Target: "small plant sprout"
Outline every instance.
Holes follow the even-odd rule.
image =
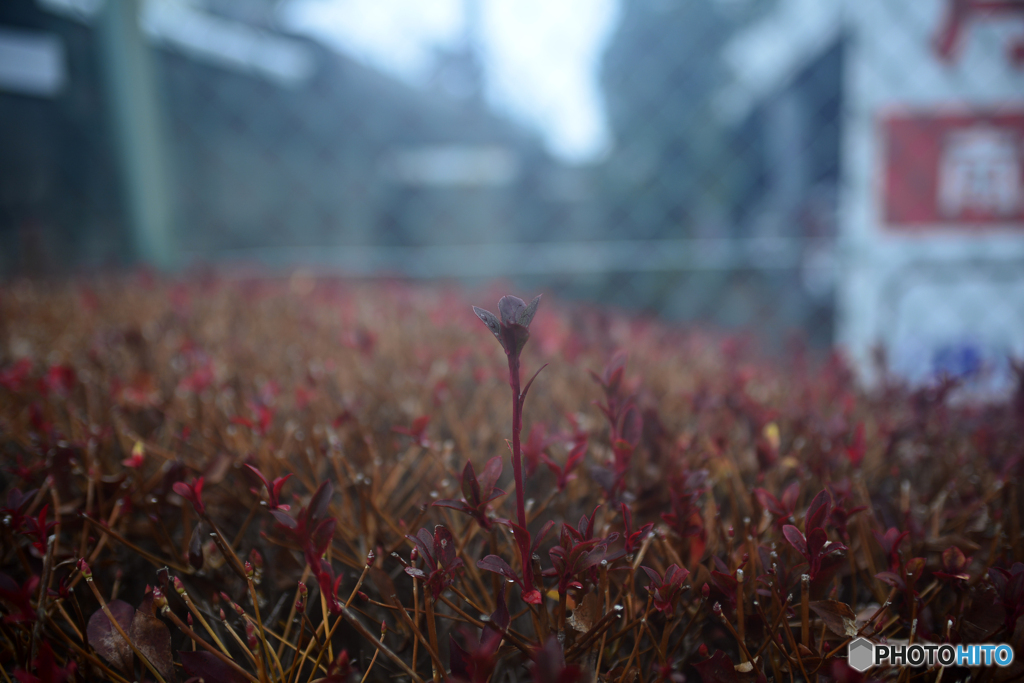
[[[495,486],[502,472],[502,461],[500,456],[494,456],[485,466],[484,470],[478,479],[471,462],[467,461],[462,474],[462,484],[463,500],[436,500],[432,505],[453,509],[473,517],[483,529],[490,530],[493,523],[487,513],[487,507],[492,502],[506,493]]]
[[[456,573],[463,565],[463,561],[456,556],[456,547],[451,533],[443,526],[437,525],[432,536],[426,529],[421,529],[416,535],[407,537],[415,544],[418,557],[424,561],[424,569],[422,570],[414,566],[408,566],[403,570],[412,577],[423,580],[433,599],[438,600],[441,594],[456,579]]]
[[[540,599],[539,591],[534,588],[532,562],[530,552],[531,542],[525,509],[524,480],[521,451],[522,412],[527,393],[544,365],[537,371],[525,386],[521,388],[520,367],[520,356],[529,336],[529,327],[536,313],[541,298],[540,294],[527,305],[523,300],[513,296],[503,296],[498,303],[500,319],[490,312],[474,306],[474,312],[499,341],[507,356],[510,386],[512,393],[512,460],[513,474],[516,487],[516,502],[517,524],[512,525],[522,568],[524,599],[536,605]]]
[[[250,464],[246,463],[246,467],[259,479],[267,493],[267,499],[264,503],[270,511],[279,510],[286,513],[290,508],[289,505],[281,503],[281,495],[283,487],[289,478],[293,477],[295,473],[289,473],[282,477],[276,477],[271,481],[266,478],[259,469]],[[259,490],[253,490],[254,494],[259,494]]]
[[[200,516],[205,515],[206,511],[202,497],[202,493],[204,484],[204,477],[200,477],[192,482],[178,482],[173,485],[173,491],[192,504],[196,511]]]
[[[641,567],[651,580],[648,591],[652,594],[655,608],[663,612],[673,612],[684,587],[684,583],[689,576],[689,571],[674,564],[665,569],[664,577],[653,569],[645,566]]]

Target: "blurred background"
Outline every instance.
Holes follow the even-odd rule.
[[[268,272],[453,280],[473,285],[500,277],[521,294],[544,291],[709,326],[752,331],[771,349],[797,334],[817,349],[840,345],[869,381],[883,355],[890,368],[915,381],[946,373],[968,376],[985,391],[1009,388],[1012,356],[1024,356],[1024,0],[5,0],[0,6],[0,278],[57,277],[144,265],[159,270],[262,268]]]

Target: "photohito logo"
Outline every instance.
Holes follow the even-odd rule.
[[[878,645],[865,638],[861,637],[852,641],[848,647],[848,665],[859,672],[864,672],[873,666],[889,665],[917,667],[939,665],[944,666],[993,666],[1006,667],[1014,661],[1014,652],[1011,646],[1004,644],[973,644],[969,645],[933,644],[896,644]]]

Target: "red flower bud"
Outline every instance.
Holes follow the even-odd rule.
[[[259,653],[259,640],[256,634],[255,626],[251,621],[246,621],[245,627],[247,643],[250,650],[254,653]]]
[[[156,609],[162,611],[168,607],[167,600],[160,588],[156,587],[153,590],[153,604]]]

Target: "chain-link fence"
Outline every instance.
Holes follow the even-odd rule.
[[[144,260],[160,265],[255,263],[272,268],[302,266],[361,276],[394,275],[468,280],[508,277],[516,286],[732,327],[752,327],[777,342],[796,329],[820,346],[843,341],[863,363],[874,341],[888,341],[893,363],[971,364],[971,347],[1020,354],[1024,321],[1024,3],[1018,1],[632,0],[521,5],[520,13],[539,12],[514,32],[494,33],[500,0],[438,2],[459,27],[430,49],[413,76],[360,53],[359,25],[300,27],[295,16],[364,4],[349,0],[144,0],[9,0],[0,10],[0,221],[6,274],[31,274]],[[543,109],[532,120],[502,104],[493,83],[528,90],[493,68],[498,35],[556,66],[598,4],[610,17],[585,72],[596,85],[607,143],[599,154],[568,161],[545,130]],[[551,30],[531,31],[544,12],[564,12]],[[409,11],[396,1],[374,11]],[[50,77],[51,89],[31,84]]]

